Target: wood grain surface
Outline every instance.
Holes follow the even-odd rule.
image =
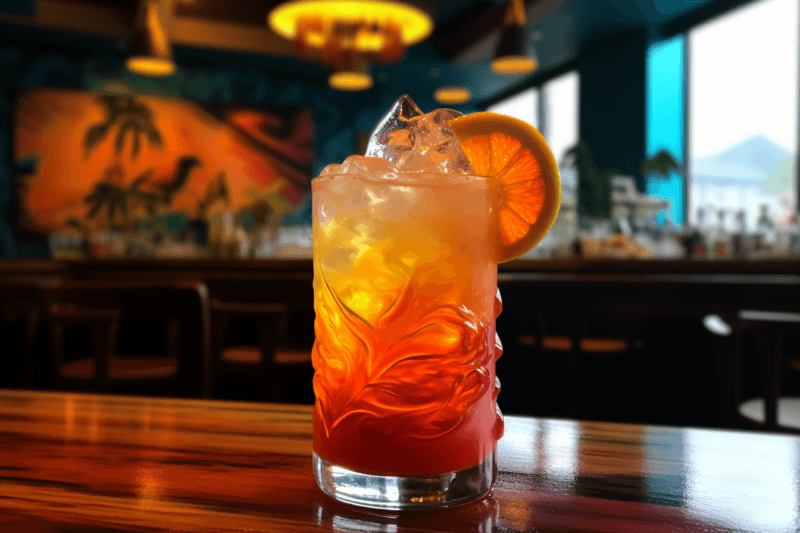
[[[506,433],[499,443],[499,478],[491,496],[471,504],[439,511],[381,512],[357,509],[328,499],[316,488],[311,469],[311,408],[304,406],[0,390],[0,531],[4,533],[77,532],[247,531],[254,532],[359,531],[404,532],[408,531],[667,532],[681,531],[714,532],[730,531],[791,532],[800,531],[800,439],[779,435],[506,417]]]

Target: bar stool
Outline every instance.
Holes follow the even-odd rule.
[[[208,397],[208,380],[210,365],[209,311],[206,286],[199,282],[103,280],[68,282],[47,292],[45,318],[49,326],[53,349],[52,379],[55,386],[61,389],[167,396]],[[144,317],[155,320],[164,327],[167,339],[166,353],[142,355],[117,355],[116,346],[121,319]],[[89,328],[92,344],[90,353],[68,358],[67,328]],[[141,336],[148,336],[148,331],[143,331]]]
[[[47,311],[46,316],[50,324],[53,353],[53,381],[59,389],[79,389],[109,392],[112,379],[136,378],[137,371],[144,367],[140,363],[136,369],[129,364],[127,369],[122,369],[119,361],[114,355],[121,314],[120,309],[104,309],[80,308],[70,304],[53,303]],[[72,361],[66,362],[66,345],[65,333],[68,328],[80,327],[89,326],[92,345],[90,356]],[[177,366],[172,359],[165,361],[166,370],[163,375],[177,373]],[[130,358],[131,362],[140,362]]]
[[[257,381],[257,395],[260,400],[280,401],[282,384],[278,378],[275,367],[277,363],[274,358],[280,332],[288,310],[286,305],[274,303],[254,303],[228,302],[213,298],[211,304],[213,331],[212,344],[213,350],[214,396],[218,395],[220,378],[226,376],[240,380]],[[225,339],[231,319],[248,315],[258,321],[258,346],[226,346]]]
[[[800,398],[792,397],[782,397],[783,370],[791,360],[785,359],[784,349],[786,337],[792,334],[800,334],[800,313],[753,310],[741,310],[738,315],[739,321],[742,331],[752,331],[756,335],[762,397],[738,403],[738,413],[746,424],[752,427],[769,431],[784,432],[800,432]],[[741,346],[741,336],[738,345]]]
[[[284,293],[286,284],[278,280],[247,280],[217,279],[208,281],[211,295],[213,367],[215,396],[220,393],[223,378],[231,378],[237,381],[255,382],[257,387],[256,397],[262,401],[289,403],[308,403],[305,397],[301,398],[293,389],[301,386],[307,386],[310,392],[313,369],[310,349],[290,347],[287,342],[290,295]],[[247,319],[256,321],[257,341],[247,345],[228,345],[228,329],[237,320],[242,321]]]
[[[632,317],[616,318],[595,329],[592,318],[600,315],[600,311],[549,309],[545,311],[517,307],[506,311],[498,317],[498,329],[504,329],[499,335],[506,345],[507,359],[498,361],[498,374],[501,380],[508,379],[507,398],[512,407],[509,412],[530,415],[597,419],[628,418],[639,415],[631,411],[639,406],[637,387],[642,380],[627,379],[644,373],[640,321]],[[518,393],[514,390],[524,386],[524,382],[542,375],[561,376],[563,384],[556,387],[554,378],[542,382],[535,392]],[[605,391],[599,395],[592,390],[600,385],[595,377],[598,370],[613,381],[613,387],[607,380],[603,380]],[[513,375],[507,372],[513,368]]]
[[[566,406],[570,409],[568,416],[581,418],[610,420],[615,418],[627,420],[636,414],[629,412],[637,403],[638,392],[633,386],[641,380],[629,379],[631,375],[643,374],[640,332],[641,328],[638,320],[633,317],[618,317],[593,332],[591,325],[593,314],[574,312],[569,314],[540,312],[537,323],[540,340],[539,357],[558,357],[565,361],[568,373]],[[561,318],[559,325],[553,322],[556,317]],[[598,374],[605,376],[604,380],[597,380]],[[602,382],[602,392],[595,390]]]

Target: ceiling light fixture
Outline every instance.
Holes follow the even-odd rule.
[[[459,105],[464,104],[470,101],[472,97],[471,91],[467,88],[451,86],[437,88],[433,95],[436,102],[442,105]]]
[[[433,30],[433,19],[427,11],[409,2],[374,0],[295,0],[280,4],[268,14],[268,24],[273,31],[295,43],[299,52],[306,58],[320,60],[333,70],[331,80],[348,78],[359,79],[369,76],[369,84],[362,82],[362,89],[343,89],[348,90],[362,90],[372,86],[372,79],[362,65],[373,62],[392,63],[401,60],[407,47],[425,39]]]
[[[177,69],[172,57],[172,50],[167,30],[169,18],[168,3],[163,0],[141,0],[138,13],[131,53],[126,61],[126,68],[133,73],[149,76],[168,76],[174,73]]]
[[[502,31],[491,65],[491,70],[496,73],[507,75],[518,75],[533,72],[538,66],[538,61],[534,50],[529,54],[527,45],[528,37],[525,10],[522,0],[510,0],[506,16],[504,29]]]
[[[360,65],[333,71],[328,79],[329,86],[337,90],[353,92],[366,90],[372,87],[374,81],[371,75],[368,64],[364,63]]]

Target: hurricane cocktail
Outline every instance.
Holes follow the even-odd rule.
[[[503,431],[502,417],[495,402],[500,385],[495,376],[495,360],[503,352],[495,333],[495,319],[501,310],[497,284],[497,262],[520,250],[519,240],[531,239],[534,224],[523,221],[525,231],[508,226],[509,187],[475,154],[492,153],[490,141],[485,148],[474,132],[476,127],[455,111],[440,110],[424,115],[405,96],[375,129],[366,156],[351,156],[341,165],[330,165],[313,181],[315,329],[314,362],[314,462],[316,481],[327,494],[350,503],[391,509],[453,505],[476,498],[489,490],[496,474],[495,447]],[[520,199],[539,220],[545,202],[541,175],[535,185],[527,184]],[[508,165],[521,149],[518,142],[514,152],[506,155]]]

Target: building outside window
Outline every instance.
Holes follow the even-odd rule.
[[[757,0],[693,28],[688,33],[688,175],[689,191],[688,219],[693,226],[719,225],[721,220],[730,230],[742,216],[749,231],[753,231],[761,218],[765,216],[778,227],[787,227],[796,211],[797,183],[795,162],[798,138],[798,0]]]

